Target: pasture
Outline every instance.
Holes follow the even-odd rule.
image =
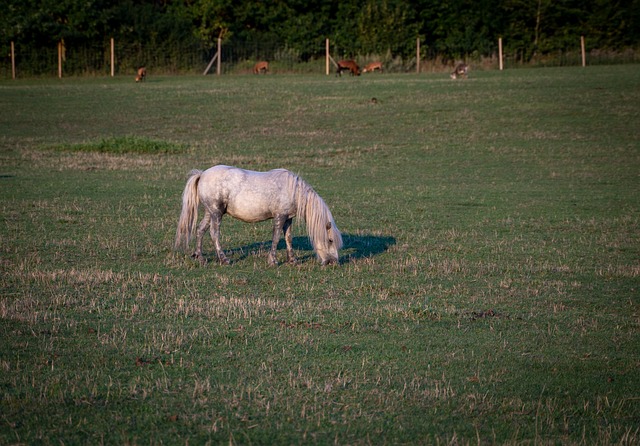
[[[0,444],[39,444],[638,444],[640,437],[640,71],[637,66],[595,67],[472,72],[467,80],[450,80],[448,74],[335,76],[150,77],[138,85],[131,77],[0,81],[0,389]],[[268,266],[272,222],[248,224],[224,217],[221,241],[232,264],[218,265],[210,238],[205,238],[206,267],[172,249],[187,172],[221,163],[260,171],[283,166],[304,178],[325,199],[344,237],[338,266],[322,267],[315,258],[302,223],[294,223],[294,247],[300,264],[286,265],[283,240],[278,248],[280,266]]]

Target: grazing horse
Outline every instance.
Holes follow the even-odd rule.
[[[342,238],[329,209],[323,200],[310,185],[293,173],[284,169],[277,169],[266,172],[258,172],[222,165],[217,165],[204,171],[191,170],[182,197],[182,209],[176,233],[175,248],[187,247],[194,231],[196,232],[196,247],[193,256],[203,264],[205,260],[202,254],[203,236],[208,226],[219,261],[223,264],[229,264],[220,243],[220,223],[224,214],[228,214],[242,221],[252,223],[270,219],[274,219],[272,243],[268,257],[269,265],[277,265],[276,250],[282,231],[286,242],[287,259],[290,264],[296,262],[292,246],[292,219],[298,216],[305,220],[310,241],[319,259],[323,265],[338,263],[338,251],[342,246]],[[205,209],[204,217],[196,228],[198,208],[201,203]]]
[[[341,77],[341,72],[348,70],[351,76],[357,75],[358,76],[360,75],[360,71],[359,67],[355,61],[351,60],[342,60],[337,63],[337,70],[336,74]]]
[[[451,79],[457,79],[458,77],[467,78],[468,70],[468,65],[463,63],[459,63],[455,68],[451,75],[450,74]]]
[[[268,72],[269,68],[269,63],[265,61],[260,61],[255,64],[253,68],[253,72],[254,74],[258,74],[262,73],[265,74]]]
[[[146,68],[144,67],[140,67],[137,71],[137,75],[135,79],[136,82],[144,81],[146,77],[147,73],[146,72]]]
[[[382,63],[380,62],[372,62],[365,66],[365,67],[362,72],[364,73],[369,72],[378,71],[382,73]]]

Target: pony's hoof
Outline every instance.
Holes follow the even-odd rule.
[[[201,266],[205,266],[207,263],[207,259],[203,256],[195,253],[191,255],[192,258],[198,261]]]
[[[228,265],[230,264],[230,260],[229,259],[225,257],[226,258],[223,258],[219,259],[220,264],[223,265]]]
[[[297,265],[298,263],[298,262],[297,258],[289,258],[287,263],[291,265]]]

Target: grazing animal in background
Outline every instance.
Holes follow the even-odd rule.
[[[456,79],[460,77],[465,78],[467,78],[468,72],[468,65],[463,63],[461,63],[456,66],[454,70],[451,74],[450,76],[452,79]]]
[[[378,71],[382,73],[382,63],[380,62],[372,62],[365,66],[365,67],[362,72],[365,73],[369,72]]]
[[[145,67],[141,67],[137,70],[137,74],[135,80],[137,82],[145,81],[147,73]]]
[[[294,217],[304,218],[311,243],[319,259],[323,265],[338,263],[338,252],[342,245],[342,237],[329,209],[323,200],[309,184],[293,173],[284,169],[277,169],[266,172],[258,172],[222,165],[217,165],[204,171],[194,170],[190,172],[182,197],[182,208],[176,233],[175,248],[188,247],[192,234],[196,232],[196,246],[193,256],[202,264],[206,263],[202,253],[203,236],[209,226],[219,263],[226,264],[230,263],[223,251],[220,241],[220,226],[223,215],[228,214],[244,222],[252,223],[273,219],[273,229],[272,242],[268,257],[269,265],[277,265],[276,250],[282,231],[286,242],[287,259],[289,263],[297,263],[293,250],[291,226]],[[199,204],[204,207],[204,217],[196,227]]]
[[[341,77],[341,72],[348,70],[351,76],[360,76],[360,71],[359,67],[355,61],[351,60],[342,60],[337,63],[337,75]]]
[[[265,74],[268,72],[269,68],[269,63],[265,61],[260,61],[255,64],[253,68],[253,72],[254,74],[258,74],[262,73]]]

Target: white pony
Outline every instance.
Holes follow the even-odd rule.
[[[230,262],[224,253],[219,239],[221,218],[226,213],[242,221],[251,223],[274,218],[272,244],[268,257],[269,265],[277,265],[276,250],[282,231],[286,242],[287,259],[290,264],[296,262],[292,246],[292,236],[291,227],[293,217],[301,217],[305,220],[308,234],[316,254],[323,265],[338,263],[338,251],[342,246],[342,237],[326,204],[310,185],[293,173],[284,169],[277,169],[266,172],[256,172],[228,166],[220,165],[209,168],[207,171],[194,170],[190,172],[182,197],[182,209],[176,233],[175,248],[187,247],[194,231],[196,231],[196,248],[193,256],[201,262],[206,263],[202,253],[203,232],[210,226],[210,234],[214,244],[219,261],[226,265]],[[205,216],[197,226],[198,207],[201,203],[205,208]]]

